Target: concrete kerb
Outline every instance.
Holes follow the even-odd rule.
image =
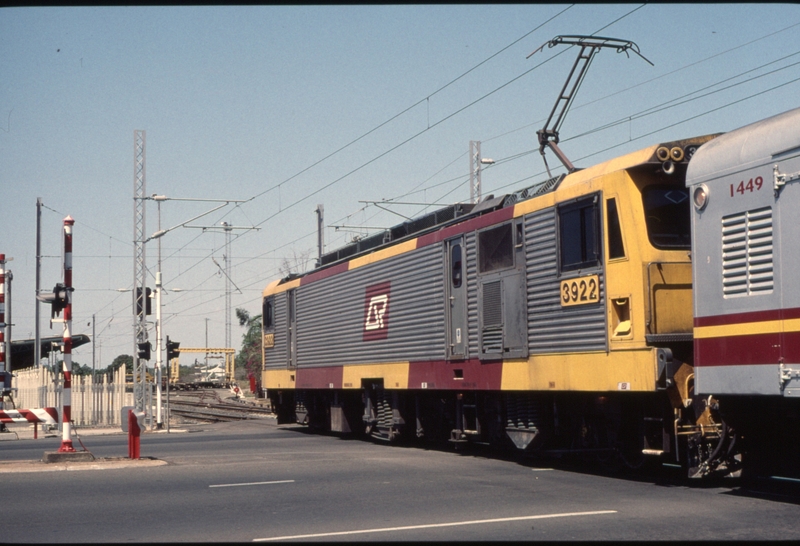
[[[30,460],[0,461],[0,473],[70,471],[148,467],[167,465],[166,461],[145,457],[138,459],[130,459],[126,457],[96,458],[88,451],[65,452],[67,453],[45,451],[41,460]],[[7,424],[7,432],[0,433],[0,441],[17,440],[34,440],[34,426],[29,424]],[[74,427],[72,436],[84,437],[102,435],[128,435],[118,427]],[[59,438],[60,434],[57,428],[49,427],[43,430],[40,424],[37,438]],[[167,433],[166,429],[161,430],[145,431],[144,435]],[[185,433],[190,431],[184,429],[171,428],[170,433]]]
[[[0,442],[12,440],[29,440],[34,438],[34,426],[31,424],[6,424],[7,432],[0,433]],[[111,427],[78,427],[72,426],[73,437],[81,437],[101,435],[127,435],[119,426]],[[38,439],[60,437],[60,434],[56,428],[44,428],[41,424],[38,427]],[[143,431],[143,434],[163,434],[167,433],[166,428],[159,430],[149,430]],[[173,433],[182,433],[189,432],[185,428],[173,428],[168,432]]]
[[[139,459],[117,458],[102,458],[89,461],[59,462],[46,463],[40,460],[36,461],[25,460],[0,462],[0,474],[5,473],[43,472],[66,471],[101,470],[163,466],[168,464],[165,460],[144,457]]]

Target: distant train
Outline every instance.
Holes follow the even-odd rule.
[[[324,255],[314,271],[274,281],[263,292],[263,384],[282,423],[293,422],[328,431],[360,433],[391,441],[426,437],[461,444],[483,442],[560,455],[574,453],[636,467],[651,459],[683,465],[690,476],[738,475],[749,452],[772,444],[800,407],[789,398],[800,395],[800,286],[791,280],[800,267],[800,224],[793,215],[800,207],[800,113],[797,109],[729,133],[662,143],[501,196],[444,208]]]

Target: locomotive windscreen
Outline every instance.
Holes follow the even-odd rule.
[[[689,249],[691,244],[690,227],[691,216],[689,193],[689,189],[672,186],[649,186],[643,190],[643,200],[648,236],[654,247],[665,250],[684,249]]]

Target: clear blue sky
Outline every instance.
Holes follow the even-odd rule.
[[[91,334],[92,315],[96,315],[99,368],[133,349],[131,295],[116,291],[133,285],[133,131],[146,130],[146,192],[170,197],[250,200],[237,207],[230,205],[192,224],[259,225],[260,231],[237,232],[232,245],[234,304],[258,315],[262,288],[278,275],[284,259],[294,264],[316,256],[315,205],[324,204],[326,225],[391,226],[404,219],[361,201],[392,199],[423,204],[468,201],[469,141],[482,141],[482,155],[498,162],[483,171],[483,194],[509,192],[546,178],[535,135],[550,111],[577,53],[562,46],[525,57],[557,34],[595,34],[634,41],[653,64],[606,49],[597,56],[561,131],[563,150],[580,167],[662,141],[728,130],[800,106],[800,8],[797,4],[557,5],[214,7],[11,8],[0,10],[0,252],[12,259],[14,339],[33,336],[35,269],[35,203],[42,197],[43,289],[61,281],[61,222],[68,213],[74,218],[74,333]],[[223,264],[225,235],[178,227],[162,239],[164,286],[184,290],[164,296],[165,334],[189,347],[204,346],[206,323],[210,346],[224,345],[225,279],[212,259]],[[211,208],[209,203],[169,201],[162,205],[162,228],[177,225]],[[326,249],[336,248],[367,229],[348,231],[327,227]],[[157,231],[157,208],[148,203],[146,233]],[[91,345],[75,349],[75,362],[91,365]],[[390,208],[407,217],[423,212],[424,206],[396,205]],[[42,321],[43,335],[61,335],[62,327]],[[148,244],[148,267],[155,272],[157,244]],[[238,349],[242,332],[234,320],[233,341]],[[628,120],[600,133],[593,130],[618,120]]]

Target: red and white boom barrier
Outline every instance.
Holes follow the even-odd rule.
[[[26,409],[14,410],[4,410],[0,409],[0,423],[32,423],[34,426],[34,439],[38,439],[38,424],[41,423],[53,425],[57,424],[59,419],[58,410],[50,406],[49,408]]]
[[[5,423],[41,423],[54,425],[58,423],[59,416],[56,408],[48,408],[27,409],[13,410],[0,410],[0,422]]]

